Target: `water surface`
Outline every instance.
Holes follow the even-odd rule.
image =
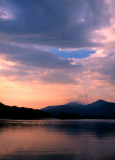
[[[115,160],[115,120],[0,120],[0,160],[26,160],[24,159],[31,160],[91,160]]]

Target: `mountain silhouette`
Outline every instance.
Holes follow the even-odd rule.
[[[115,116],[115,103],[109,102],[103,100],[99,100],[97,101],[87,105],[81,104],[74,102],[63,105],[53,106],[49,106],[40,110],[45,111],[46,111],[53,115],[55,117],[59,117],[63,112],[67,114],[75,114],[80,115],[81,118],[113,118],[114,120]]]
[[[0,102],[0,119],[37,119],[48,118],[52,118],[69,119],[89,118],[100,118],[115,119],[115,103],[109,102],[103,100],[99,100],[97,101],[87,105],[76,103],[78,102],[71,102],[67,104],[64,105],[50,106],[40,109],[41,110],[36,109],[21,107],[4,105],[4,104]]]
[[[23,107],[12,106],[4,105],[4,104],[0,102],[0,119],[38,119],[47,118],[51,118],[51,114],[47,112],[38,110],[38,109],[27,108]]]
[[[91,103],[92,106],[100,106],[106,103],[107,103],[107,102],[101,99],[100,99],[95,102]]]

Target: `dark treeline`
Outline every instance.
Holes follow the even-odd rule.
[[[80,119],[81,118],[79,114],[70,113],[62,112],[55,118],[62,119]]]
[[[47,112],[38,110],[38,109],[27,108],[23,107],[12,106],[4,105],[4,104],[0,102],[0,119],[38,119],[47,118],[51,118],[51,114]]]

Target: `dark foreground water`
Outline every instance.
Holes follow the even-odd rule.
[[[34,120],[30,121],[20,120],[0,120],[0,160],[115,160],[115,120]]]

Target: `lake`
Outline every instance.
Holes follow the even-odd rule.
[[[56,160],[115,160],[115,120],[55,120],[0,120],[0,160]]]

